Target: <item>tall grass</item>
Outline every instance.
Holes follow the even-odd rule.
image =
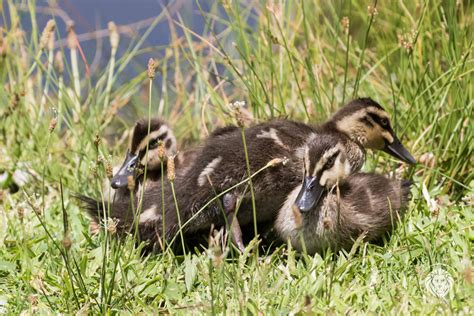
[[[112,52],[108,67],[92,77],[86,75],[86,66],[73,42],[64,47],[41,47],[42,25],[37,25],[35,1],[28,1],[26,12],[20,1],[9,0],[0,4],[3,26],[0,32],[0,168],[2,172],[0,223],[0,313],[116,313],[161,312],[178,313],[201,312],[222,313],[349,313],[472,313],[473,185],[473,133],[472,122],[474,104],[472,40],[473,11],[471,1],[389,1],[368,3],[364,1],[276,1],[267,3],[228,1],[213,5],[209,12],[200,11],[207,25],[201,35],[188,28],[184,17],[162,13],[122,55]],[[137,248],[132,237],[120,242],[115,237],[115,224],[107,221],[97,235],[89,233],[89,220],[71,196],[74,191],[105,198],[103,183],[113,164],[120,164],[127,142],[120,134],[132,125],[129,113],[134,116],[163,115],[175,129],[180,145],[195,143],[215,127],[233,122],[226,105],[237,100],[245,100],[256,120],[282,116],[314,123],[324,120],[343,103],[356,96],[369,96],[380,102],[392,115],[397,132],[420,163],[410,170],[383,154],[370,154],[365,169],[414,178],[415,185],[407,216],[383,246],[359,243],[348,253],[316,255],[297,254],[289,246],[255,256],[246,256],[259,247],[254,239],[243,256],[233,256],[218,241],[192,255],[176,256],[171,252],[142,257],[140,244]],[[118,81],[131,61],[147,49],[141,45],[161,20],[167,20],[172,34],[169,46],[155,49],[162,82],[148,80],[145,65],[141,74],[122,82]],[[454,279],[453,288],[444,299],[432,296],[423,283],[432,266],[441,263]],[[58,56],[65,67],[51,67],[53,55]],[[55,29],[56,39],[63,39],[67,30]],[[33,25],[28,33],[21,28],[27,21]]]

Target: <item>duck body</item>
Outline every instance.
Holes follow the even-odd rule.
[[[309,254],[320,253],[329,248],[336,251],[340,249],[350,249],[356,239],[363,234],[366,234],[364,240],[369,242],[380,240],[386,233],[392,229],[403,215],[409,196],[410,182],[390,179],[378,174],[370,173],[357,173],[347,178],[345,182],[339,186],[339,197],[336,189],[328,193],[317,207],[303,214],[293,207],[296,197],[295,193],[289,195],[287,200],[280,210],[274,225],[276,231],[282,241],[289,242],[297,251],[305,251]]]

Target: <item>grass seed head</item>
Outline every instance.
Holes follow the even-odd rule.
[[[119,34],[116,24],[114,22],[110,21],[108,24],[109,36],[110,40],[110,44],[112,48],[112,50],[116,50],[118,46],[120,37]]]
[[[112,179],[113,175],[113,169],[110,159],[109,159],[105,161],[105,166],[106,176],[110,179]]]
[[[158,157],[162,162],[163,160],[166,155],[166,151],[164,143],[162,140],[159,140],[158,143],[157,153]]]
[[[376,6],[369,5],[367,8],[368,12],[371,17],[375,17],[378,13],[378,11],[376,7]]]
[[[167,176],[169,181],[173,182],[175,179],[175,165],[174,156],[168,156],[167,165]]]
[[[67,26],[67,31],[68,33],[67,38],[67,42],[68,48],[72,50],[77,48],[77,42],[78,44],[77,37],[77,36],[74,29],[74,22],[69,22]]]
[[[348,34],[349,33],[350,21],[349,17],[346,16],[342,18],[341,23],[343,29],[345,34]]]
[[[94,140],[94,144],[97,149],[101,143],[101,139],[98,133],[96,133]]]
[[[148,77],[151,81],[152,80],[155,78],[156,70],[156,61],[152,58],[150,58],[148,62],[148,67],[147,69]]]
[[[69,250],[71,248],[72,244],[72,242],[69,236],[69,234],[66,234],[63,239],[62,242],[63,247],[67,250]]]
[[[107,227],[106,227],[108,232],[113,235],[114,234],[117,232],[117,228],[118,220],[114,219],[109,219],[107,222]]]
[[[135,187],[135,182],[134,177],[130,175],[130,176],[127,177],[127,187],[129,191],[134,191]]]
[[[49,133],[52,133],[54,130],[57,124],[57,117],[53,117],[50,121],[49,128]]]
[[[54,59],[54,63],[53,65],[56,72],[60,74],[63,74],[64,70],[64,66],[63,55],[61,50],[60,50],[56,52]]]
[[[54,33],[56,26],[56,25],[55,21],[51,19],[47,23],[42,33],[39,44],[41,49],[47,48],[52,49],[51,45],[55,46],[54,45]],[[52,40],[52,45],[51,43]]]

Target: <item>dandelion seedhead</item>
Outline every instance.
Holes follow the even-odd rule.
[[[47,23],[43,31],[41,36],[39,46],[40,44],[40,49],[43,49],[47,47],[52,50],[52,45],[54,45],[54,33],[56,26],[56,25],[55,21],[51,19]]]
[[[150,58],[148,62],[148,71],[147,69],[148,77],[151,81],[152,80],[155,78],[156,66],[156,61],[152,58]]]
[[[110,40],[110,44],[113,50],[116,50],[118,46],[120,37],[119,34],[116,24],[114,22],[110,21],[108,24],[109,36]]]

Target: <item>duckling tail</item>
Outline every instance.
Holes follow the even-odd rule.
[[[81,207],[85,209],[90,216],[95,220],[98,221],[99,219],[100,214],[102,214],[104,207],[102,202],[100,201],[78,193],[74,193],[73,196],[75,198],[81,202]]]

